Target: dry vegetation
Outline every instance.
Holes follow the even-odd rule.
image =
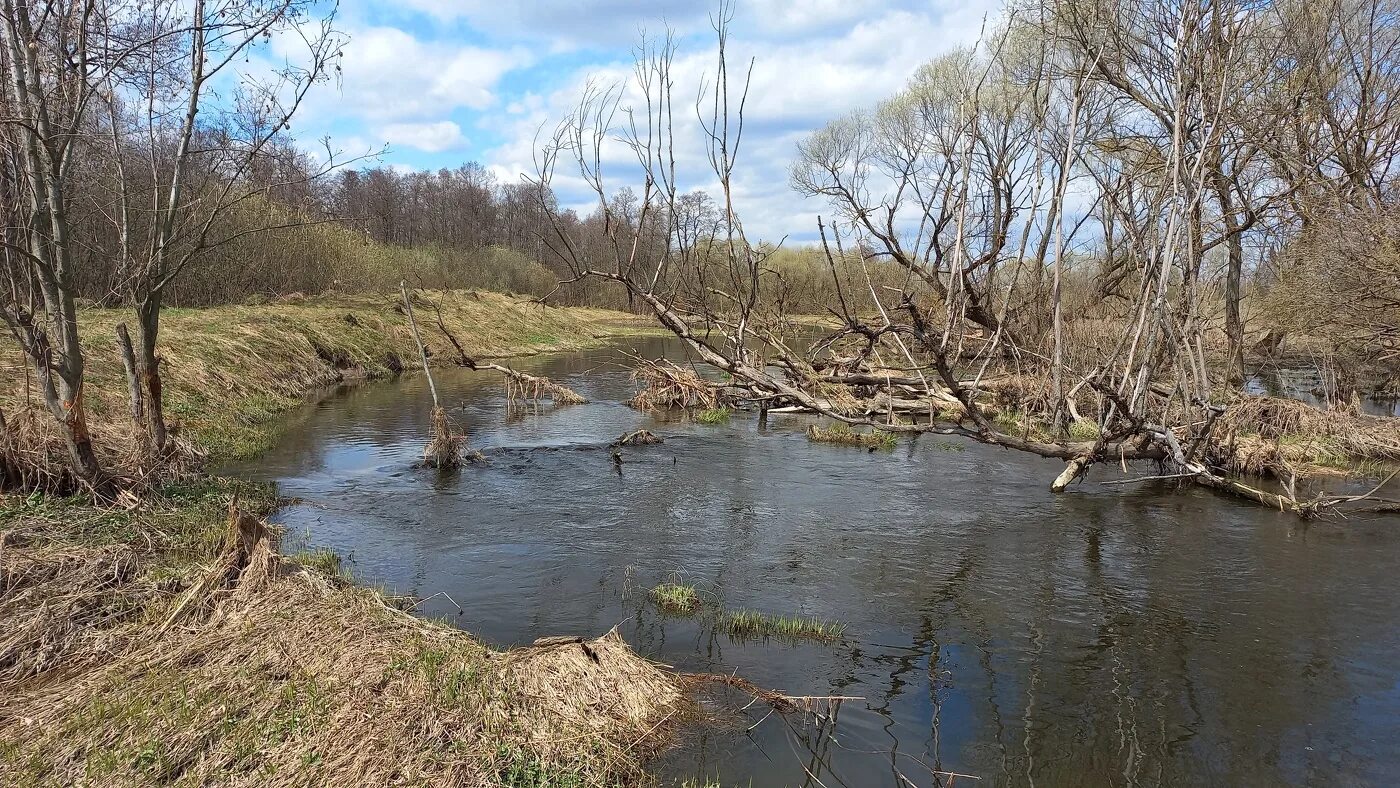
[[[132,511],[99,511],[57,500],[5,499],[0,516],[0,617],[9,624],[0,638],[0,782],[9,785],[135,784],[242,785],[371,784],[375,785],[610,784],[637,776],[646,757],[665,742],[669,723],[686,707],[674,675],[638,658],[614,633],[594,640],[561,639],[503,652],[489,649],[461,630],[414,617],[391,606],[379,593],[276,555],[276,535],[245,514],[223,512],[230,483],[213,481],[170,491]],[[245,507],[270,502],[245,490]]]
[[[252,517],[224,518],[235,484],[164,466],[160,481],[106,509],[45,494],[0,496],[0,687],[0,783],[19,785],[122,784],[610,784],[634,778],[684,704],[673,676],[637,657],[616,635],[497,652],[462,631],[402,613],[378,592],[346,583],[333,556],[310,554],[300,563],[277,556],[276,535]],[[257,452],[272,439],[275,419],[321,385],[399,373],[418,353],[393,297],[339,296],[290,299],[271,305],[169,311],[165,320],[167,392],[181,435],[225,458]],[[605,333],[626,332],[625,315],[599,310],[550,308],[492,293],[443,293],[442,316],[471,354],[481,357],[583,347]],[[108,310],[83,311],[95,435],[112,468],[136,468],[125,454],[143,446],[126,418],[121,365],[110,337],[117,316]],[[62,444],[34,439],[52,420],[24,408],[23,374],[5,394],[5,472],[62,474]],[[254,512],[272,505],[269,492],[244,488],[241,506]],[[457,364],[445,340],[429,335],[433,364]],[[21,479],[27,490],[43,490],[42,480]],[[16,354],[5,358],[6,368],[22,369]],[[38,446],[58,455],[29,456]]]

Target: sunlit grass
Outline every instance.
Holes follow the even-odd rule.
[[[700,608],[701,602],[699,594],[694,586],[677,583],[661,583],[651,589],[648,594],[651,600],[664,612],[671,615],[688,615],[694,613]]]
[[[775,637],[796,640],[808,639],[812,640],[831,641],[840,639],[846,630],[844,624],[821,619],[797,616],[773,615],[750,610],[741,610],[724,614],[718,621],[719,629],[736,638]]]
[[[695,413],[693,418],[696,423],[711,425],[721,424],[726,422],[730,419],[731,412],[727,407],[701,410]]]

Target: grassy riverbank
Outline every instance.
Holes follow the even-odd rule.
[[[555,640],[504,652],[491,649],[458,628],[413,617],[398,601],[344,579],[324,556],[284,557],[277,553],[277,534],[245,515],[273,507],[273,491],[231,480],[197,477],[112,509],[40,495],[0,497],[0,785],[614,785],[637,779],[647,757],[661,747],[684,700],[676,676],[640,658],[617,637]],[[323,384],[390,375],[400,359],[410,370],[417,354],[393,296],[310,298],[289,303],[167,312],[162,343],[170,415],[194,443],[217,457],[249,456],[275,440],[276,420]],[[438,293],[444,323],[470,355],[487,357],[586,347],[606,336],[643,330],[621,312],[546,308],[500,294]],[[90,309],[82,315],[90,355],[89,400],[97,433],[125,418],[124,382],[112,335],[122,312]],[[436,363],[449,363],[449,343],[437,328],[434,308],[418,314]],[[1,401],[11,414],[24,397],[22,372]],[[15,355],[5,355],[6,369],[18,369]]]
[[[308,392],[340,382],[387,377],[400,368],[411,372],[419,367],[418,354],[398,294],[288,297],[277,303],[166,310],[162,317],[160,349],[168,419],[215,460],[251,457],[268,448],[276,438],[280,416],[303,403]],[[586,348],[603,338],[653,330],[634,316],[612,310],[546,307],[525,298],[481,291],[424,291],[415,307],[432,365],[452,365],[457,353],[437,324],[438,317],[469,355],[480,359]],[[99,442],[105,424],[126,428],[126,383],[114,332],[118,322],[133,320],[129,310],[86,309],[79,316],[88,366],[86,399]],[[0,392],[0,408],[11,410],[23,404],[28,373],[17,347],[0,345],[0,375],[13,383]]]

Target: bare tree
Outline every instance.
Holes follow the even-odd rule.
[[[160,315],[166,291],[182,272],[210,249],[243,237],[310,221],[307,217],[229,227],[220,220],[243,205],[270,198],[276,190],[322,177],[342,164],[330,149],[315,168],[279,167],[279,158],[298,156],[294,146],[277,144],[311,89],[335,69],[345,39],[334,30],[334,10],[317,18],[318,6],[309,0],[194,0],[193,4],[169,0],[147,0],[136,14],[115,18],[103,16],[101,34],[110,49],[127,38],[126,27],[154,36],[150,43],[105,76],[103,123],[111,141],[112,185],[121,289],[136,312],[134,412],[142,415],[151,449],[158,454],[165,450],[167,436],[157,347]],[[215,94],[214,86],[259,44],[276,35],[289,51],[301,50],[263,76],[242,73],[226,96]],[[254,177],[258,170],[270,170],[273,177]]]

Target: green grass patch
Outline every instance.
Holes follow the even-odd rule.
[[[834,641],[841,638],[845,630],[845,624],[810,617],[775,615],[749,610],[741,610],[724,614],[718,621],[719,629],[734,637],[739,639],[769,637],[794,640]]]
[[[683,616],[692,614],[698,611],[701,605],[701,598],[694,586],[671,582],[659,584],[651,589],[648,594],[649,598],[664,612],[671,615]]]
[[[872,449],[893,450],[898,444],[898,439],[893,433],[878,431],[858,431],[843,423],[838,423],[826,428],[811,424],[807,431],[808,439],[813,442],[857,446]]]
[[[714,425],[725,423],[729,420],[731,413],[730,409],[723,407],[718,408],[701,410],[696,412],[693,417],[694,421],[701,424]]]
[[[343,562],[340,556],[333,551],[326,548],[319,548],[301,552],[290,555],[288,559],[304,567],[328,576],[340,579],[348,579],[348,575],[343,568]]]
[[[1068,430],[1069,437],[1078,441],[1092,441],[1097,439],[1100,435],[1100,429],[1098,423],[1083,421],[1074,421],[1070,423]]]

